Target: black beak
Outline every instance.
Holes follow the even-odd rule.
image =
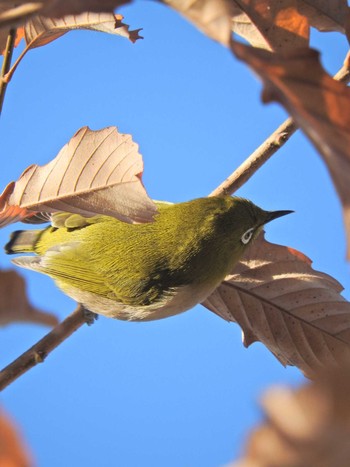
[[[295,212],[291,210],[282,210],[280,211],[276,211],[266,212],[266,218],[265,223],[267,223],[275,219],[286,215]]]

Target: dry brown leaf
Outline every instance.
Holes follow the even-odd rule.
[[[0,226],[28,218],[40,212],[53,212],[62,211],[76,213],[88,217],[98,214],[110,215],[126,222],[151,222],[156,211],[155,205],[147,195],[141,180],[143,169],[143,163],[142,158],[138,151],[138,145],[133,142],[130,135],[119,133],[116,127],[108,127],[97,131],[93,131],[86,127],[82,127],[52,161],[44,166],[33,165],[27,168],[17,182],[11,182],[5,189],[0,198]]]
[[[84,13],[74,16],[72,15],[57,19],[49,18],[42,16],[35,16],[26,23],[24,27],[24,35],[26,46],[6,76],[6,80],[9,81],[21,61],[28,51],[37,47],[43,46],[57,39],[70,31],[77,30],[92,30],[121,36],[126,38],[135,43],[138,39],[142,38],[139,34],[140,29],[129,31],[129,26],[122,22],[123,16],[110,13]]]
[[[226,46],[229,46],[231,39],[231,17],[233,13],[233,3],[229,0],[198,0],[194,1],[190,0],[162,0],[162,2],[176,10],[199,28],[204,33],[210,37]]]
[[[24,36],[27,47],[29,49],[45,45],[60,37],[70,31],[82,29],[87,30],[93,30],[121,36],[128,38],[132,43],[141,37],[137,34],[140,30],[129,31],[129,26],[122,23],[123,16],[109,13],[83,13],[75,16],[72,15],[57,19],[36,16],[31,20],[26,23],[24,30]]]
[[[227,278],[203,304],[205,306],[226,320],[237,322],[242,329],[244,346],[248,346],[255,341],[261,341],[285,365],[295,365],[309,376],[324,366],[341,362],[343,357],[350,356],[350,304],[340,294],[342,287],[336,280],[325,274],[312,269],[310,260],[301,253],[289,248],[267,242],[262,233],[250,247],[244,257]]]
[[[15,270],[0,270],[0,326],[3,326],[13,322],[27,322],[40,324],[50,326],[54,326],[59,323],[57,319],[53,314],[40,310],[29,303],[26,291],[25,280]]]
[[[336,0],[331,2],[327,0],[235,0],[237,7],[233,15],[232,27],[234,32],[243,37],[253,46],[273,51],[285,50],[308,46],[310,25],[322,31],[337,31],[349,34],[349,9],[346,0]]]
[[[9,26],[15,26],[23,24],[37,14],[52,18],[61,18],[68,15],[79,15],[86,12],[105,13],[112,13],[114,9],[129,2],[129,0],[44,0],[35,2],[31,2],[23,0],[19,0],[15,2],[12,0],[0,0],[0,8],[2,8],[0,15],[0,27]]]
[[[21,438],[18,433],[17,429],[7,415],[1,409],[0,414],[0,467],[28,467],[33,466],[33,463]]]
[[[93,12],[97,13],[106,12],[113,12],[117,8],[130,2],[130,0],[44,0],[44,7],[43,12],[45,16],[52,17],[61,17],[67,15],[74,15],[79,14],[85,12]]]
[[[319,61],[319,55],[317,51],[310,49],[302,49],[284,54],[271,54],[263,50],[254,49],[235,42],[233,50],[237,57],[247,62],[262,79],[264,83],[263,101],[267,102],[273,100],[278,101],[284,106],[315,145],[325,160],[343,205],[344,220],[348,238],[348,258],[350,259],[350,119],[350,89],[326,73]]]
[[[255,47],[276,51],[308,46],[309,38],[309,24],[307,18],[299,13],[297,0],[234,0],[238,7],[235,12],[232,19],[232,28],[234,32],[243,37],[251,44]]]
[[[346,0],[298,0],[298,8],[300,13],[308,18],[311,25],[321,31],[337,31],[342,33],[346,33],[349,19],[349,8]]]
[[[297,390],[293,390],[286,388],[272,388],[263,396],[262,403],[267,419],[264,424],[253,432],[248,442],[245,455],[241,460],[233,464],[232,467],[350,467],[350,406],[349,402],[350,384],[350,368],[348,364],[335,371],[328,372],[317,377],[315,381]]]

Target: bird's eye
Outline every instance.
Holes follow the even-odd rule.
[[[243,244],[248,244],[252,237],[254,232],[254,228],[250,228],[242,235],[241,240]]]

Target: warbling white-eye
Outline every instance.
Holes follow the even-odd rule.
[[[88,219],[76,214],[58,213],[52,215],[52,225],[42,230],[15,231],[5,249],[7,253],[35,253],[35,256],[21,256],[13,260],[16,265],[46,274],[53,278],[60,289],[90,311],[114,318],[137,321],[158,319],[180,313],[205,300],[224,279],[265,224],[292,211],[264,211],[248,200],[236,197],[224,196],[203,198],[177,204],[157,202],[158,212],[154,222],[145,224],[128,224],[111,217],[100,215]]]

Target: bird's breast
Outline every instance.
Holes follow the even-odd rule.
[[[57,284],[63,289],[65,293],[91,311],[108,317],[122,320],[135,321],[147,321],[160,319],[172,316],[183,312],[204,301],[213,291],[216,287],[216,284],[194,284],[177,287],[166,292],[161,299],[151,304],[143,306],[135,306],[127,305],[121,302],[70,286]]]

